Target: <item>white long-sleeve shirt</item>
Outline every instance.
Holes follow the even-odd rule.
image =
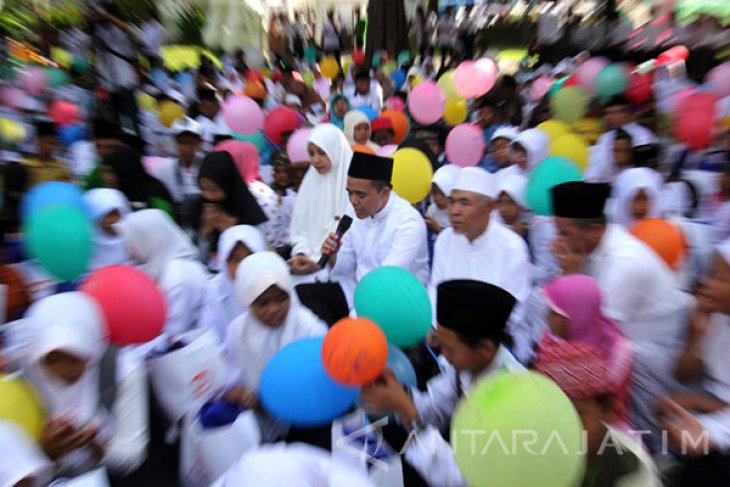
[[[383,108],[383,93],[380,84],[373,80],[368,93],[364,94],[357,93],[356,89],[353,87],[346,89],[345,93],[353,109],[364,107],[370,107],[378,114]]]
[[[603,134],[596,143],[590,150],[588,166],[584,175],[584,179],[589,182],[612,182],[620,171],[614,166],[613,151],[613,147],[617,130],[613,130]],[[631,123],[620,127],[632,137],[632,147],[648,144],[654,144],[658,142],[657,137],[647,128],[635,123]]]
[[[164,329],[165,334],[174,337],[193,329],[197,324],[206,290],[208,275],[204,267],[198,261],[175,259],[168,264],[159,281],[159,285],[165,296],[167,305],[167,318]]]

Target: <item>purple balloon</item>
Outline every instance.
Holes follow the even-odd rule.
[[[293,133],[288,140],[286,149],[290,162],[295,163],[300,162],[309,161],[309,154],[308,150],[309,138],[311,134],[311,128],[300,128]]]

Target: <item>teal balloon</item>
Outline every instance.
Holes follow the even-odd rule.
[[[394,372],[395,376],[400,384],[409,387],[417,387],[417,376],[414,368],[408,356],[399,348],[392,344],[388,344],[388,354],[386,366]]]
[[[247,142],[253,144],[257,149],[260,153],[264,148],[266,144],[266,140],[265,136],[263,132],[258,132],[251,134],[242,134],[232,133],[233,139],[243,142]]]
[[[402,268],[391,266],[384,266],[369,272],[360,282],[355,289],[354,298],[355,309],[358,316],[369,318],[381,327],[389,343],[409,349],[425,338],[432,326],[432,306],[427,292],[424,286],[414,275]]]
[[[605,99],[625,92],[629,86],[629,77],[625,68],[621,63],[612,63],[603,68],[598,74],[595,80],[596,93],[601,97]]]
[[[565,83],[569,78],[569,76],[566,76],[556,81],[551,87],[548,91],[548,97],[552,97],[562,88]]]
[[[61,281],[71,281],[86,273],[93,251],[92,237],[93,229],[90,219],[84,212],[70,205],[53,205],[44,207],[33,213],[24,226],[24,244],[27,254],[38,261],[41,266],[50,274]]]
[[[49,68],[47,71],[50,86],[55,88],[58,87],[63,86],[69,83],[70,79],[68,75],[65,71],[55,68]]]
[[[91,72],[93,68],[92,64],[86,60],[82,58],[74,58],[71,66],[72,70],[76,71],[82,74],[87,74]]]
[[[529,176],[527,190],[527,199],[528,205],[535,213],[545,216],[553,216],[552,188],[563,183],[582,180],[581,172],[575,163],[564,157],[555,156],[544,160],[536,166]]]
[[[316,49],[313,45],[309,45],[305,48],[304,53],[305,59],[309,62],[315,62],[317,57],[317,53]]]
[[[399,66],[400,65],[405,65],[410,63],[410,53],[407,51],[402,51],[398,56],[397,61]]]
[[[378,68],[380,65],[382,61],[382,55],[380,51],[378,51],[373,54],[371,62],[373,68]]]

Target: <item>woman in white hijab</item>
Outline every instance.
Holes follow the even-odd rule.
[[[255,402],[255,394],[259,387],[260,376],[269,360],[283,347],[300,338],[315,336],[324,336],[328,330],[327,326],[313,313],[299,303],[291,280],[286,262],[277,254],[272,252],[259,252],[248,257],[240,265],[236,273],[235,290],[239,304],[248,310],[229,325],[225,346],[232,374],[232,388],[227,397],[251,408]]]
[[[176,336],[193,329],[196,325],[199,318],[208,277],[207,271],[197,259],[198,252],[188,237],[165,212],[155,209],[147,209],[130,214],[113,226],[125,240],[132,259],[143,266],[144,270],[155,280],[165,294],[167,305],[167,320],[163,331],[169,336]]]
[[[425,219],[427,226],[434,234],[438,234],[444,229],[452,227],[450,221],[448,214],[448,199],[450,195],[455,181],[460,169],[459,166],[452,164],[446,164],[437,170],[433,175],[432,182],[431,202],[426,211]]]
[[[371,126],[368,118],[365,113],[359,110],[351,110],[344,116],[344,133],[350,145],[363,145],[375,151],[379,150],[380,146],[370,140],[371,132]]]
[[[529,129],[520,133],[518,137],[509,144],[510,158],[512,165],[498,172],[498,177],[504,177],[510,174],[516,174],[527,175],[541,162],[549,156],[549,136],[539,129]]]
[[[241,262],[253,253],[266,251],[266,244],[263,235],[257,228],[247,225],[239,225],[230,228],[223,232],[219,240],[217,257],[218,267],[222,270],[208,282],[199,324],[200,328],[210,328],[215,330],[221,343],[225,341],[228,324],[244,312],[245,308],[241,307],[235,295],[234,284],[237,269]]]
[[[129,263],[130,258],[125,246],[124,239],[118,235],[112,226],[132,211],[126,196],[118,190],[105,188],[91,189],[84,194],[84,199],[91,212],[91,216],[96,225],[94,236],[94,255],[88,271],[92,272],[106,266]]]
[[[624,170],[616,179],[613,186],[612,204],[613,209],[611,221],[629,229],[638,221],[644,218],[660,218],[662,214],[660,199],[663,184],[661,176],[654,169],[643,168],[633,168]]]
[[[330,232],[334,231],[340,218],[345,214],[352,213],[347,194],[347,176],[353,152],[345,136],[335,125],[323,124],[314,128],[309,139],[309,151],[311,164],[302,182],[297,196],[291,221],[290,231],[292,247],[292,257],[289,261],[294,275],[309,275],[313,281],[320,270],[317,263],[321,256],[320,249]]]

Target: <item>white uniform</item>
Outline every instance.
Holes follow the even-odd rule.
[[[212,144],[216,135],[222,134],[229,135],[231,131],[224,119],[222,109],[212,120],[202,115],[197,116],[195,120],[203,126],[203,139],[207,144]]]
[[[382,88],[377,81],[372,81],[369,92],[365,95],[357,93],[354,87],[346,89],[345,93],[353,109],[364,107],[370,107],[378,114],[383,108],[383,95]]]
[[[612,182],[618,174],[619,170],[614,166],[613,153],[613,147],[616,134],[616,129],[602,135],[590,151],[588,167],[585,172],[584,177],[585,181],[590,182]],[[657,137],[648,129],[636,123],[631,123],[620,127],[632,137],[632,147],[648,144],[654,144],[658,142]]]

